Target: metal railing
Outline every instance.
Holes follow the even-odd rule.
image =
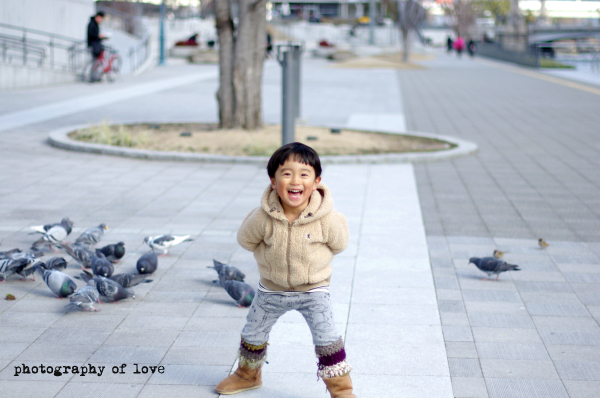
[[[12,64],[18,64],[67,71],[79,71],[89,60],[89,53],[86,47],[86,43],[75,39],[56,34],[0,23],[0,49],[2,53],[2,62]]]
[[[131,46],[127,55],[129,58],[130,72],[134,72],[141,67],[144,62],[149,58],[150,54],[150,36],[147,32],[138,44]]]
[[[525,66],[538,68],[540,65],[540,52],[538,48],[534,46],[532,47],[528,47],[523,51],[510,50],[503,47],[498,43],[477,42],[477,54],[486,57],[519,64]]]

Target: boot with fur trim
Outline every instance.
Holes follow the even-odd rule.
[[[325,378],[323,379],[332,398],[358,398],[352,393],[353,391],[352,382],[349,374],[345,374],[347,375],[330,378]]]
[[[261,368],[252,369],[239,365],[235,372],[220,382],[215,388],[216,393],[225,395],[234,394],[245,391],[258,388],[262,386]]]

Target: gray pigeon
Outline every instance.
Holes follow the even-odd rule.
[[[5,259],[14,259],[15,255],[16,255],[23,252],[20,249],[16,248],[8,251],[4,251],[0,252],[0,260]]]
[[[62,243],[58,245],[58,246],[66,251],[70,256],[81,264],[83,268],[90,268],[92,263],[92,258],[96,257],[96,252],[83,245],[75,243],[72,245],[66,243]]]
[[[156,271],[158,264],[158,260],[157,256],[154,252],[150,252],[143,255],[138,259],[136,266],[137,269],[140,274],[150,274]]]
[[[81,310],[86,311],[101,311],[93,306],[93,304],[99,301],[99,293],[95,286],[95,282],[90,280],[87,285],[81,288],[77,289],[70,299],[70,303],[64,307],[73,306],[78,306]]]
[[[104,233],[108,228],[107,225],[103,223],[95,227],[89,228],[83,231],[80,236],[76,239],[75,243],[86,244],[92,246],[100,241]]]
[[[483,280],[489,279],[492,275],[496,274],[496,280],[498,280],[500,273],[508,271],[520,271],[519,265],[512,265],[493,257],[489,257],[479,258],[474,257],[469,259],[469,263],[475,264],[477,268],[484,272],[489,276]]]
[[[139,274],[116,274],[118,275],[113,275],[108,278],[120,284],[123,288],[131,287],[135,286],[141,283],[149,283],[154,280],[146,280],[147,275]]]
[[[190,235],[183,236],[165,235],[160,235],[155,237],[145,237],[144,242],[150,247],[154,250],[162,250],[164,255],[168,254],[169,250],[174,246],[187,241],[193,241],[193,239],[190,239]]]
[[[221,281],[221,285],[227,292],[233,300],[235,300],[240,307],[249,307],[251,304],[256,293],[254,289],[249,285],[247,283],[233,280]]]
[[[107,245],[100,249],[96,249],[96,253],[100,252],[105,255],[106,259],[110,261],[111,263],[115,263],[119,262],[121,258],[125,255],[125,248],[123,242],[118,242],[117,244],[113,244]]]
[[[83,280],[87,282],[93,281],[100,295],[100,302],[114,302],[125,299],[130,297],[135,298],[134,292],[132,290],[124,288],[118,283],[110,279],[100,276],[92,277],[88,272],[84,271],[80,275]]]
[[[44,234],[41,238],[32,245],[32,248],[38,249],[43,246],[49,246],[55,243],[61,242],[70,234],[72,230],[73,222],[68,218],[63,218],[62,223],[51,224],[40,226],[35,226],[31,227],[35,232]]]
[[[96,275],[105,277],[109,277],[114,273],[114,268],[111,262],[107,260],[105,256],[100,252],[95,252],[95,256],[91,257],[91,266],[92,272]]]
[[[34,267],[29,267],[32,263],[31,259],[26,257],[16,259],[12,259],[8,258],[0,260],[0,282],[2,282],[15,273],[19,275],[24,279],[25,279],[36,271],[32,268]],[[35,276],[31,279],[35,281]]]
[[[53,257],[42,263],[41,262],[42,268],[49,270],[59,270],[63,269],[63,270],[67,268],[67,261],[62,257]]]
[[[225,264],[213,259],[214,267],[206,267],[215,269],[218,275],[220,281],[231,280],[235,280],[243,282],[245,278],[245,274],[235,267]],[[218,282],[217,280],[212,282]]]
[[[38,263],[33,268],[42,275],[44,281],[53,293],[59,298],[63,298],[73,294],[77,290],[77,286],[72,278],[68,275],[57,270],[49,270],[43,268],[43,263]]]

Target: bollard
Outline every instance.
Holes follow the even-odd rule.
[[[277,57],[278,61],[282,67],[282,145],[295,142],[295,122],[300,113],[300,58],[302,49],[301,45],[289,43],[284,45],[277,45]]]

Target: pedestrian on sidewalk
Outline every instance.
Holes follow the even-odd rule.
[[[460,36],[459,35],[454,43],[454,47],[457,52],[458,57],[460,58],[465,48],[465,43],[464,39]]]
[[[98,11],[94,16],[90,17],[90,21],[87,28],[87,45],[91,52],[93,57],[96,58],[100,57],[103,50],[103,45],[102,47],[101,41],[107,37],[100,33],[100,26],[104,19],[105,15],[103,11]]]
[[[246,319],[246,323],[241,333],[238,368],[214,388],[219,394],[232,394],[260,387],[262,383],[261,368],[265,362],[270,331],[280,316],[292,309],[299,311],[308,323],[318,359],[318,376],[323,379],[332,398],[357,398],[352,394],[351,369],[346,360],[344,342],[336,330],[329,290],[329,286],[332,270],[330,263],[334,256],[347,248],[349,232],[345,217],[334,209],[330,190],[321,181],[321,168],[319,156],[312,148],[300,143],[292,143],[280,147],[271,157],[267,166],[270,183],[262,196],[261,205],[247,215],[238,231],[237,240],[242,247],[254,253],[260,275],[260,283]]]
[[[452,38],[449,36],[447,36],[447,53],[451,53],[451,52],[453,48],[453,43],[454,45]]]
[[[475,58],[474,57],[476,50],[476,44],[475,42],[471,37],[467,43],[467,49],[468,53],[471,58]]]

